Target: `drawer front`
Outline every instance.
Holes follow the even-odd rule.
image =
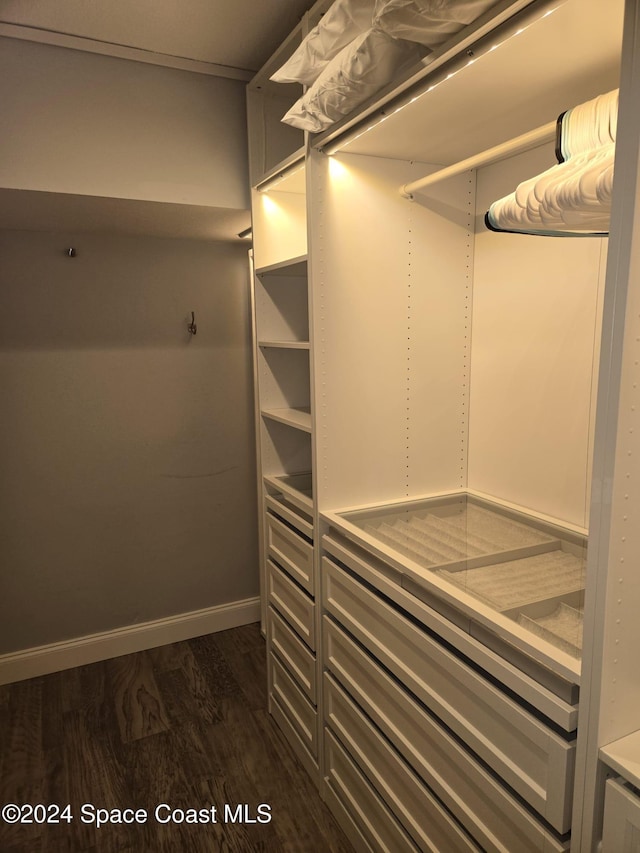
[[[602,849],[602,853],[640,853],[640,799],[616,779],[608,779],[605,788],[605,798]]]
[[[457,650],[477,667],[488,673],[513,694],[550,720],[569,736],[576,731],[578,722],[577,697],[573,695],[577,687],[554,678],[553,690],[546,686],[536,677],[518,668],[514,662],[508,661],[468,632],[468,622],[464,629],[455,622],[448,619],[428,602],[408,591],[403,585],[402,573],[393,569],[379,558],[358,547],[358,554],[352,549],[354,544],[326,534],[321,538],[325,551],[336,562],[344,564],[358,577],[391,600],[395,606],[407,612],[427,629]]]
[[[316,658],[273,608],[269,607],[267,613],[267,634],[270,650],[275,651],[280,660],[284,663],[300,687],[311,702],[316,703],[317,695]]]
[[[354,822],[372,850],[378,853],[416,853],[417,848],[332,734],[329,729],[325,729],[325,766],[326,772],[325,783]],[[332,802],[333,797],[328,797],[328,802]]]
[[[314,602],[281,570],[270,560],[268,560],[268,601],[299,635],[314,652],[315,649]]]
[[[313,546],[280,520],[268,512],[266,518],[268,553],[309,593],[313,593]]]
[[[265,497],[265,506],[274,513],[288,522],[300,532],[312,540],[314,539],[313,525],[310,516],[308,521],[305,517],[294,508],[284,503],[276,496],[267,494]]]
[[[324,689],[325,721],[337,736],[414,841],[420,850],[435,853],[454,853],[474,851],[478,853],[479,849],[458,825],[376,729],[364,716],[348,696],[329,675],[325,674]]]
[[[275,701],[302,742],[311,755],[316,759],[318,754],[318,719],[317,712],[288,673],[285,668],[274,655],[269,655],[269,681],[272,701]]]
[[[436,715],[560,833],[566,833],[570,827],[575,745],[567,742],[397,611],[325,557],[323,577],[323,594],[326,609],[341,623]]]
[[[453,737],[428,714],[348,636],[325,615],[323,629],[325,664],[378,727],[484,850],[505,853],[560,853],[568,847],[533,817],[531,813],[490,775]]]

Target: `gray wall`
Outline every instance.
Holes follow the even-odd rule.
[[[0,187],[244,209],[249,207],[248,188],[244,83],[10,38],[0,38],[0,99],[3,131],[0,135]]]
[[[0,231],[0,571],[0,654],[258,595],[247,248],[232,244],[136,237]],[[195,310],[199,330],[192,340],[185,331],[189,311]],[[65,257],[66,246],[77,247],[76,259]]]

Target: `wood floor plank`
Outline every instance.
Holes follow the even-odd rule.
[[[193,654],[189,649],[189,654],[183,656],[183,666],[178,669],[156,671],[155,678],[172,726],[188,719],[195,717],[207,724],[214,724],[222,720],[218,699],[215,692],[211,689],[208,681]]]
[[[4,716],[7,728],[3,736],[3,746],[0,758],[0,803],[31,804],[43,802],[44,764],[42,746],[42,679],[34,679],[14,685]],[[40,834],[40,827],[35,824],[21,826],[0,821],[0,851],[22,842],[35,846]]]
[[[190,658],[193,659],[193,655],[189,640],[161,646],[146,651],[152,662],[155,672],[171,671],[178,669],[183,669],[189,665],[185,662]]]
[[[8,686],[0,695],[0,788],[5,801],[16,802],[27,795],[43,802],[71,803],[76,817],[83,802],[106,808],[145,808],[151,816],[144,825],[94,827],[75,820],[71,826],[25,828],[14,825],[0,842],[0,853],[213,853],[351,853],[351,847],[319,797],[318,792],[266,710],[266,663],[264,642],[257,624]],[[152,813],[160,802],[182,809],[218,807],[221,816],[216,824],[158,823]],[[224,806],[247,806],[247,818],[255,820],[260,802],[271,806],[272,821],[266,824],[224,821]]]
[[[210,635],[218,647],[230,660],[233,653],[237,653],[241,654],[249,652],[257,648],[264,650],[265,645],[264,638],[261,633],[259,623],[254,623],[238,628],[220,632],[214,635]]]
[[[258,643],[255,636],[246,635],[238,641],[234,639],[235,631],[226,631],[216,635],[217,645],[227,661],[243,695],[250,707],[257,709],[266,707],[267,701],[267,684],[264,676],[265,666],[265,645],[261,635],[257,631]]]
[[[294,814],[292,826],[286,834],[286,850],[293,851],[304,849],[296,846],[304,830],[300,823],[310,821],[312,836],[307,842],[311,845],[308,850],[329,853],[352,853],[352,847],[319,796],[314,783],[301,765],[283,734],[265,708],[254,715],[261,732],[261,737],[266,753],[266,766],[272,766],[274,761],[279,761],[282,769],[278,776],[276,790],[272,797],[274,810],[292,811],[291,791],[295,791],[295,802],[299,813]],[[318,847],[319,839],[325,847]],[[284,778],[289,783],[282,783]]]
[[[0,757],[0,795],[5,796],[19,785],[23,794],[30,793],[35,789],[42,775],[42,679],[34,679],[15,684],[5,715],[6,729],[3,736],[3,751]]]
[[[113,696],[122,742],[129,742],[167,731],[170,726],[155,679],[150,658],[144,651],[136,654],[115,658],[106,662],[113,692]]]
[[[8,754],[9,744],[9,740],[12,732],[12,728],[10,720],[10,707],[11,685],[4,685],[0,687],[0,776],[2,772],[2,765],[3,757]]]
[[[196,638],[190,642],[197,663],[210,688],[218,700],[227,696],[237,696],[243,694],[226,657],[217,644],[214,634]]]
[[[110,747],[109,740],[95,737],[91,724],[86,714],[81,711],[72,711],[65,714],[64,761],[63,782],[67,788],[63,802],[71,804],[74,813],[73,832],[82,849],[99,844],[102,833],[91,824],[83,823],[80,819],[80,809],[85,804],[91,804],[97,807],[113,808],[127,803],[129,796],[126,774]],[[130,835],[128,826],[115,830],[119,842],[125,843]]]

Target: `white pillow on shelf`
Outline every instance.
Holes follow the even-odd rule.
[[[438,47],[497,3],[497,0],[377,0],[373,18],[373,26],[380,28],[393,37],[417,42],[432,50]]]
[[[312,85],[327,65],[340,51],[357,37],[371,28],[376,0],[336,0],[322,18],[317,26],[312,29],[291,57],[270,79],[280,83],[300,83],[308,86]]]
[[[315,133],[322,131],[344,117],[390,82],[403,69],[418,62],[422,56],[422,52],[416,44],[392,37],[379,29],[370,29],[355,39],[332,60],[308,91],[298,100],[283,118],[283,122],[300,129]]]

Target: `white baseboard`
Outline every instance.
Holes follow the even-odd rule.
[[[0,684],[15,682],[167,644],[260,621],[260,598],[251,598],[173,616],[161,619],[77,638],[67,641],[31,648],[0,656]]]

